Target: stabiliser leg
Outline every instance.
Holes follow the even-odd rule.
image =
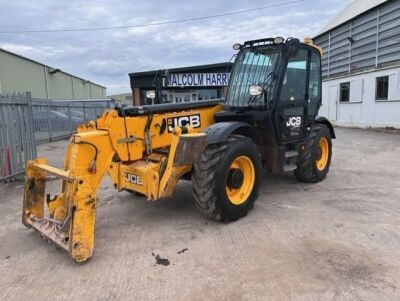
[[[37,159],[28,162],[27,166],[26,179],[24,191],[23,210],[22,220],[23,224],[38,231],[42,237],[54,243],[64,250],[69,251],[69,232],[71,216],[73,215],[73,207],[69,197],[66,197],[72,193],[67,193],[71,188],[75,186],[75,180],[62,170],[58,170],[45,164],[47,163],[47,159]],[[64,192],[51,199],[45,195],[46,181],[46,174],[48,173],[63,178],[63,181],[67,182],[68,189]],[[45,206],[45,199],[47,199],[47,206]]]
[[[70,142],[68,149],[65,170],[60,169],[47,165],[47,159],[38,159],[27,162],[26,179],[24,193],[22,223],[28,227],[37,230],[41,236],[68,252],[72,259],[77,262],[84,262],[92,257],[94,249],[94,242],[95,220],[97,202],[96,191],[112,159],[114,152],[109,142],[108,133],[104,131],[94,131],[89,134],[83,134],[78,143]],[[46,194],[46,174],[62,178],[62,191],[53,198]],[[94,161],[94,144],[102,147],[101,152],[97,148]]]

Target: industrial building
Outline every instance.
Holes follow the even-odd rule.
[[[54,68],[0,48],[0,93],[16,93],[30,91],[33,98],[46,99],[103,99],[106,95],[106,88],[89,80],[72,75],[63,71],[58,68]]]
[[[196,101],[209,99],[224,98],[226,93],[226,89],[228,84],[232,63],[220,63],[216,64],[211,64],[169,69],[129,73],[134,105],[151,104],[154,102],[146,97],[146,92],[152,90],[156,90],[155,102],[167,102],[171,103]]]
[[[314,42],[323,48],[322,70],[323,74],[323,82],[322,91],[323,99],[320,113],[339,125],[345,126],[368,127],[393,127],[400,128],[400,0],[356,0],[350,4],[322,29],[314,38]]]
[[[132,105],[133,103],[133,98],[132,93],[131,93],[127,92],[129,93],[125,93],[110,95],[106,97],[112,100],[110,101],[113,101],[119,104]]]

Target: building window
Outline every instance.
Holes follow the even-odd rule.
[[[349,102],[350,100],[350,82],[340,83],[340,102]]]
[[[376,100],[388,100],[388,96],[389,80],[389,76],[385,76],[381,77],[377,77],[376,80]]]

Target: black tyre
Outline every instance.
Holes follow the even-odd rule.
[[[258,192],[261,180],[262,168],[258,149],[252,140],[246,137],[238,135],[231,135],[226,142],[219,144],[209,145],[202,156],[201,161],[194,166],[194,172],[192,177],[194,198],[197,206],[202,213],[211,218],[224,221],[234,221],[242,217],[247,215],[248,211],[253,208],[254,203],[258,196]]]
[[[314,124],[308,137],[305,142],[304,149],[300,151],[297,162],[297,169],[293,172],[298,180],[303,182],[314,183],[321,181],[325,178],[329,170],[332,154],[332,144],[330,131],[326,125],[320,124]]]

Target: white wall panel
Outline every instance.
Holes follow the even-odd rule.
[[[391,68],[378,71],[361,73],[357,75],[329,80],[324,81],[322,87],[322,101],[324,110],[321,110],[319,115],[324,116],[339,125],[346,126],[369,127],[384,127],[388,126],[398,128],[400,128],[400,68]],[[389,101],[375,101],[376,77],[389,76]],[[346,103],[337,103],[337,119],[335,116],[335,100],[338,96],[338,88],[341,83],[351,81],[351,100],[354,102]],[[354,101],[359,98],[359,102]]]
[[[389,100],[400,100],[400,72],[397,72],[390,75],[389,76],[389,96],[388,94]]]
[[[353,102],[361,102],[363,99],[363,82],[364,82],[362,78],[356,78],[350,82],[350,101]]]

